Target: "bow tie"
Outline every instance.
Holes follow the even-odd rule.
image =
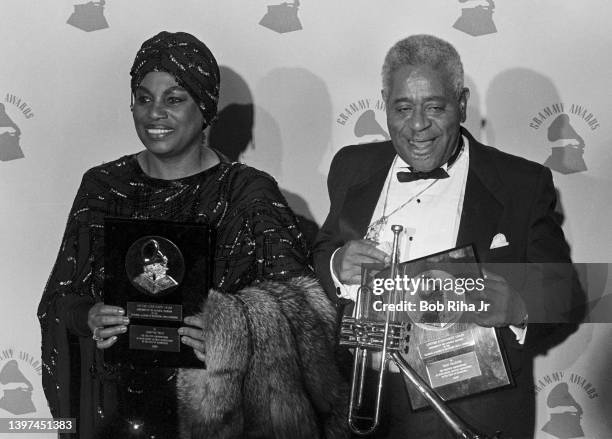
[[[444,169],[440,168],[433,169],[433,170],[424,172],[414,171],[410,168],[412,172],[397,172],[397,178],[400,183],[410,182],[423,179],[442,179],[449,178],[449,174]],[[464,146],[463,139],[464,138],[460,137],[459,143],[450,157],[447,162],[447,168],[451,167],[457,159]]]
[[[397,172],[397,177],[398,181],[402,183],[414,181],[424,179],[440,179],[449,178],[448,172],[441,168],[437,168],[430,171],[422,172],[417,171],[409,172]]]

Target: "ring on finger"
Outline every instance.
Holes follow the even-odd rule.
[[[103,341],[103,338],[100,336],[99,335],[98,331],[102,329],[104,329],[100,327],[96,327],[93,331],[92,339],[97,342],[102,341]]]

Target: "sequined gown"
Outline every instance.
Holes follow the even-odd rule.
[[[213,285],[222,292],[231,293],[252,283],[268,279],[283,280],[311,272],[308,262],[306,245],[296,225],[295,218],[279,191],[275,181],[267,174],[239,163],[231,163],[221,156],[221,163],[200,173],[176,180],[162,180],[149,177],[141,169],[134,154],[91,169],[85,173],[70,213],[58,256],[38,309],[42,333],[43,384],[53,417],[78,417],[81,439],[93,437],[93,426],[101,423],[110,411],[114,410],[122,390],[118,391],[121,373],[107,367],[102,360],[102,350],[96,349],[86,322],[88,309],[97,301],[103,301],[104,256],[104,237],[103,220],[105,216],[207,222],[216,228],[217,236]]]

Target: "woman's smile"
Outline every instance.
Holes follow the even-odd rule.
[[[151,140],[160,140],[164,139],[176,131],[174,129],[165,127],[150,126],[145,129],[148,136]]]

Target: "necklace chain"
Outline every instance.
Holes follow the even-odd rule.
[[[421,190],[388,214],[385,214],[387,209],[388,199],[391,184],[393,176],[392,177],[393,172],[391,172],[385,193],[385,200],[384,200],[382,216],[378,219],[374,221],[368,226],[365,238],[373,241],[379,243],[380,236],[384,227],[388,224],[388,218],[403,208],[434,185],[438,181],[437,179],[433,181]],[[392,164],[391,169],[393,171],[397,159],[397,155]]]

